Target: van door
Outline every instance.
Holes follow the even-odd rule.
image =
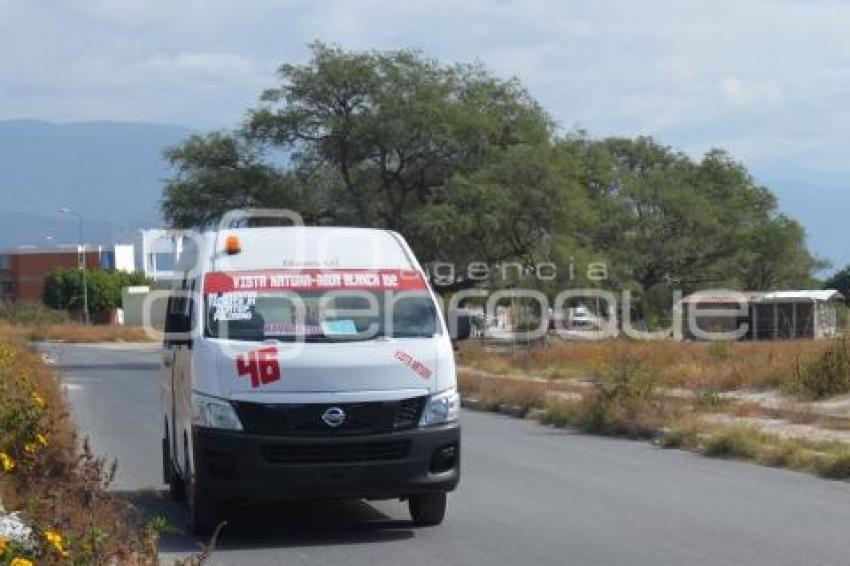
[[[162,363],[160,371],[160,390],[163,419],[163,434],[168,444],[168,451],[172,460],[175,453],[174,414],[174,397],[173,393],[174,375],[175,348],[169,337],[174,329],[170,327],[168,314],[172,312],[174,299],[171,295],[166,302],[166,318],[162,348]],[[165,481],[169,481],[166,476]]]
[[[171,402],[173,439],[172,440],[172,451],[176,465],[186,477],[185,463],[187,459],[186,449],[191,446],[191,432],[192,352],[192,338],[186,339],[172,340],[174,355],[172,370],[172,397]],[[193,320],[194,312],[194,301],[192,296],[195,286],[193,281],[189,281],[184,278],[182,282],[180,292],[173,300],[173,312],[187,317],[190,322],[190,328],[194,328]]]

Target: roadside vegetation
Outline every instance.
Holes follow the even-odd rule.
[[[142,327],[114,325],[87,325],[76,323],[33,325],[6,325],[0,322],[0,339],[12,337],[32,341],[53,341],[71,343],[126,342],[150,342],[151,338],[147,334]]]
[[[40,302],[26,301],[0,301],[0,324],[21,326],[25,325],[30,326],[37,326],[63,324],[70,322],[70,317],[66,311],[49,308]]]
[[[25,301],[5,302],[0,301],[0,339],[18,339],[28,341],[58,341],[72,343],[115,342],[146,342],[152,340],[141,327],[114,325],[85,325],[73,321],[67,311],[50,308],[39,302],[29,302]]]
[[[69,419],[58,382],[36,352],[14,337],[3,335],[0,339],[0,515],[0,563],[21,566],[32,564],[156,564],[156,534],[153,528],[145,525],[140,514],[127,503],[110,494],[107,489],[115,474],[115,465],[96,457],[85,441],[79,443]]]
[[[814,341],[774,342],[737,342],[687,343],[668,341],[634,341],[617,339],[583,342],[558,341],[547,346],[527,348],[511,352],[500,352],[475,341],[465,345],[458,358],[461,365],[507,376],[527,374],[544,377],[551,381],[577,379],[605,380],[610,374],[613,360],[642,368],[651,373],[655,384],[669,388],[685,388],[696,391],[727,391],[743,389],[763,390],[785,386],[793,388],[801,368],[808,368],[833,348],[833,343]]]
[[[813,411],[777,419],[777,407],[766,408],[747,400],[746,392],[761,391],[783,396],[793,403],[808,407],[806,402],[850,394],[850,357],[845,340],[827,342],[697,343],[611,341],[571,343],[500,353],[476,343],[465,344],[459,355],[459,385],[467,406],[528,416],[552,426],[573,428],[588,433],[652,440],[665,447],[685,448],[708,456],[747,459],[765,465],[785,467],[838,479],[850,479],[850,436],[844,434],[850,427],[850,408],[844,416],[821,421]],[[792,425],[804,421],[819,434],[800,434]],[[760,418],[789,426],[760,427]],[[823,439],[831,434],[844,440]]]

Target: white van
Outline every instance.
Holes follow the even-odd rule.
[[[447,493],[458,486],[460,455],[459,403],[452,339],[422,269],[400,234],[382,230],[328,227],[269,227],[225,229],[203,233],[181,259],[181,277],[168,298],[161,385],[163,417],[163,472],[173,497],[188,501],[190,528],[199,535],[214,528],[234,503],[313,498],[407,499],[415,525],[436,525],[444,518]],[[468,338],[470,327],[461,321],[456,339]]]

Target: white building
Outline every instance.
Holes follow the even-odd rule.
[[[146,277],[154,281],[172,279],[175,275],[174,271],[181,251],[184,234],[181,230],[158,229],[142,229],[137,232],[135,243],[136,254],[135,259],[136,270],[144,273]]]

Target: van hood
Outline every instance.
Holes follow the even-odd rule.
[[[216,349],[216,384],[208,383],[223,397],[234,399],[253,399],[277,397],[281,394],[295,394],[303,400],[316,396],[323,398],[330,394],[356,398],[358,392],[386,392],[391,397],[401,398],[413,395],[433,393],[439,390],[437,365],[438,341],[436,337],[387,339],[339,343],[315,343],[295,344],[283,342],[253,342],[209,340],[205,346]]]

